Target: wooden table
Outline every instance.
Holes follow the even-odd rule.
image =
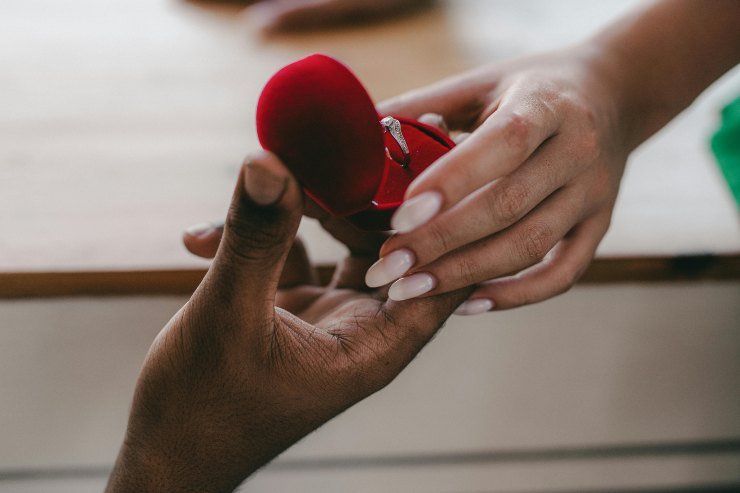
[[[343,59],[356,70],[377,101],[485,62],[546,48],[579,39],[634,2],[599,2],[598,6],[572,1],[556,6],[543,0],[519,6],[517,2],[454,1],[420,15],[383,24],[267,39],[258,36],[245,17],[230,9],[207,9],[177,1],[130,0],[125,2],[82,0],[61,3],[38,0],[34,2],[4,2],[0,7],[0,67],[0,205],[3,235],[0,239],[0,297],[117,293],[189,293],[203,274],[205,263],[188,255],[180,245],[181,229],[189,224],[223,217],[241,158],[257,147],[253,121],[256,98],[268,77],[284,64],[311,52],[325,52]],[[740,82],[737,69],[631,158],[612,226],[585,281],[740,278],[740,223],[736,209],[707,148],[707,140],[717,123],[717,112]],[[328,264],[341,255],[342,248],[320,232],[314,223],[303,226],[315,261]]]
[[[100,491],[125,427],[127,406],[144,353],[161,326],[185,301],[208,264],[185,253],[180,241],[181,229],[193,223],[223,218],[242,157],[257,147],[253,119],[256,97],[269,76],[286,63],[313,52],[326,52],[351,64],[377,101],[479,64],[577,41],[637,1],[451,0],[423,14],[382,24],[264,39],[233,9],[206,9],[178,0],[7,0],[0,2],[0,433],[0,492]],[[474,318],[452,318],[447,327],[396,382],[304,440],[247,485],[247,491],[607,491],[731,484],[740,483],[740,399],[736,390],[739,367],[740,225],[737,211],[707,148],[721,106],[739,91],[740,71],[735,69],[671,125],[632,156],[610,230],[581,286],[545,304]],[[308,220],[302,226],[313,260],[329,266],[343,251]]]

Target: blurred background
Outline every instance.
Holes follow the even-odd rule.
[[[3,0],[0,11],[0,493],[101,491],[122,439],[135,378],[151,340],[197,284],[208,264],[187,254],[179,241],[183,227],[224,217],[241,159],[258,146],[254,126],[255,103],[265,82],[278,68],[310,53],[323,52],[347,62],[378,101],[480,64],[577,42],[641,2],[634,0],[563,0],[333,1],[325,11],[296,11],[296,2],[267,0],[245,10],[242,4],[169,0]],[[395,383],[309,436],[245,484],[242,491],[384,492],[739,491],[740,487],[740,228],[736,207],[707,146],[723,107],[740,89],[740,71],[736,68],[711,87],[692,107],[632,155],[611,227],[585,280],[564,296],[534,306],[467,319],[456,317]],[[314,261],[327,266],[341,256],[343,249],[309,220],[300,227]]]

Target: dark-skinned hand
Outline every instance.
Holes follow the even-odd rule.
[[[276,156],[264,153],[243,165],[223,231],[194,240],[208,254],[207,244],[218,246],[213,264],[192,297],[159,334],[146,357],[136,388],[126,436],[108,486],[108,493],[169,491],[229,492],[234,490],[245,478],[302,437],[352,405],[387,385],[416,355],[470,291],[462,291],[406,302],[388,301],[382,291],[368,290],[363,284],[364,271],[375,257],[351,256],[339,265],[329,287],[320,287],[300,242],[293,242],[304,207],[299,186]]]

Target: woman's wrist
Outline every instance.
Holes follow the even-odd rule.
[[[613,124],[618,134],[618,142],[625,151],[631,152],[661,128],[686,106],[672,95],[661,90],[662,85],[666,83],[660,70],[652,71],[643,54],[628,54],[616,39],[607,32],[588,39],[576,47],[579,56],[585,66],[593,86],[597,88],[604,110],[613,115]]]
[[[630,153],[684,109],[687,104],[673,93],[661,89],[671,82],[666,80],[666,73],[656,66],[652,68],[648,56],[641,53],[628,53],[611,38],[596,37],[590,40],[590,65],[606,87],[616,111],[617,119],[616,123],[621,132],[623,146]]]
[[[602,75],[609,85],[620,113],[620,125],[623,129],[628,149],[632,150],[660,129],[693,102],[696,97],[714,81],[740,61],[740,33],[735,22],[740,14],[740,2],[704,2],[696,0],[664,0],[647,5],[612,24],[587,41],[593,65]]]

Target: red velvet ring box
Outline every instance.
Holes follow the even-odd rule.
[[[411,119],[378,114],[369,95],[357,77],[343,64],[328,56],[316,54],[284,67],[269,80],[260,97],[257,107],[257,132],[261,145],[281,158],[301,184],[306,194],[332,215],[344,217],[362,230],[389,230],[391,213],[401,204],[408,185],[425,169],[455,145],[449,137],[438,129]]]

